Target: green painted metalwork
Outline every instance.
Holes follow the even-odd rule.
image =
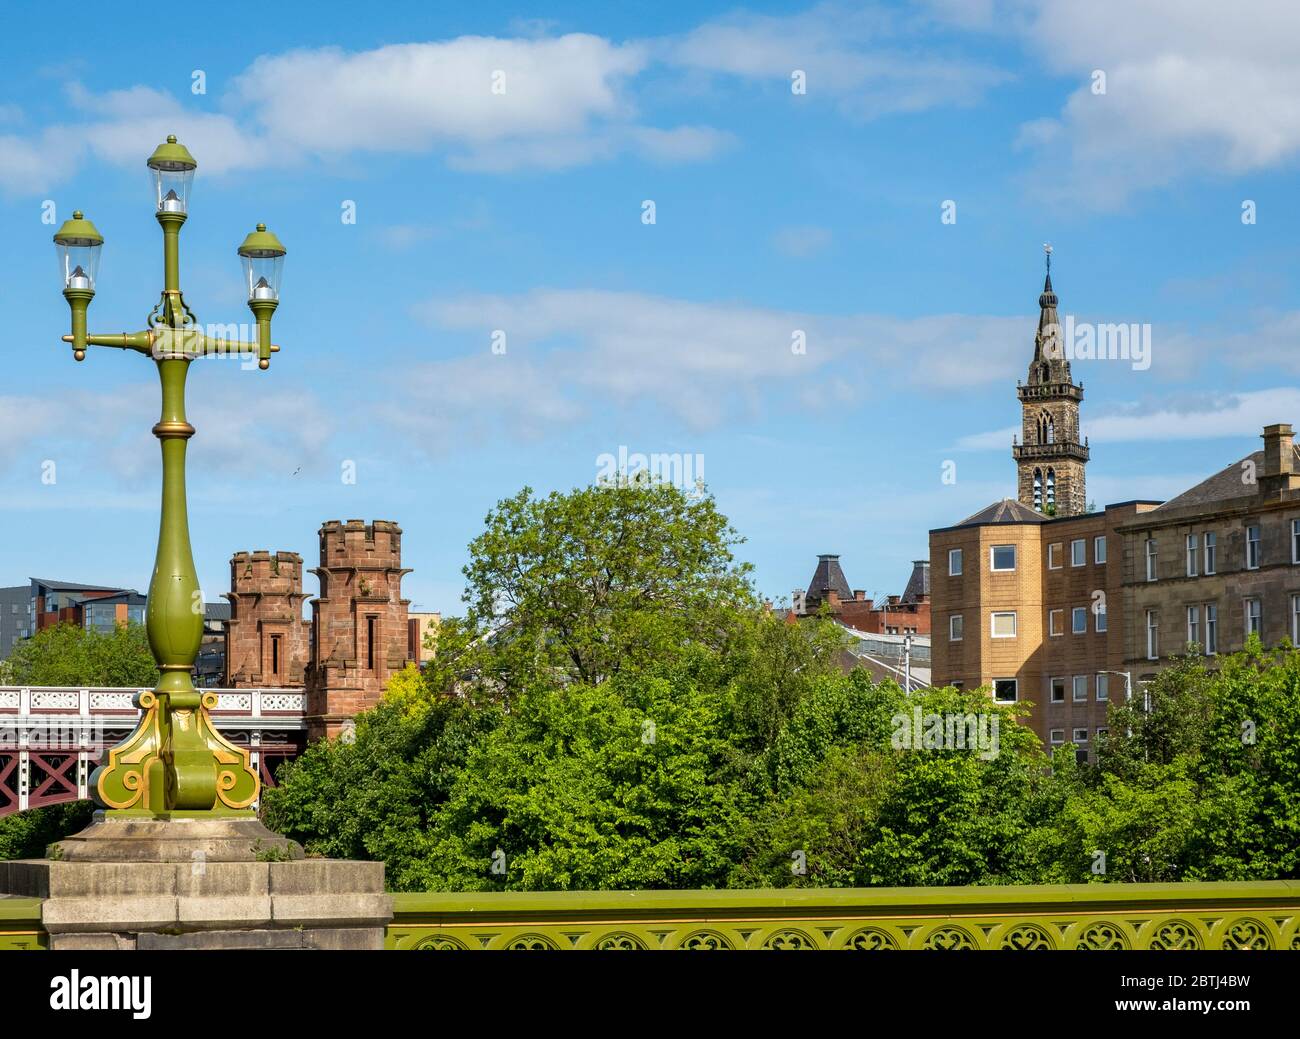
[[[515,950],[543,951],[728,950],[1054,950],[1300,950],[1300,881],[1233,883],[862,889],[395,894],[395,917],[387,929],[387,949],[424,951]],[[0,949],[46,949],[38,899],[0,898]]]
[[[72,334],[62,338],[73,345],[76,360],[84,360],[86,346],[105,346],[145,353],[155,361],[161,381],[162,415],[152,430],[161,442],[163,474],[158,550],[146,608],[146,632],[161,674],[157,688],[136,697],[143,716],[135,732],[112,750],[90,780],[96,802],[118,815],[166,817],[196,813],[249,815],[259,792],[259,779],[247,753],[221,737],[208,716],[216,696],[196,690],[190,677],[201,642],[204,607],[190,545],[185,478],[186,441],[196,432],[185,415],[185,385],[190,363],[198,357],[221,353],[259,354],[263,370],[269,366],[271,312],[260,300],[249,300],[260,330],[258,343],[205,337],[180,288],[179,234],[186,221],[185,207],[166,209],[161,203],[156,218],[163,232],[164,290],[144,332],[95,335],[86,332],[86,314],[94,292],[75,285],[64,289],[72,313]],[[147,161],[152,169],[192,173],[197,164],[185,147],[170,136]],[[78,213],[58,234],[103,243],[101,234]],[[284,247],[269,233],[282,254]]]
[[[398,950],[836,950],[866,951],[1012,949],[1205,949],[1300,950],[1300,882],[1279,881],[1255,883],[862,889],[397,894],[386,946]]]
[[[0,951],[29,951],[44,950],[48,948],[48,939],[41,923],[41,900],[36,898],[20,898],[0,897]]]

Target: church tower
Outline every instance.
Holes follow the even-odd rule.
[[[1013,439],[1013,456],[1018,469],[1018,502],[1050,516],[1074,516],[1087,512],[1085,468],[1090,455],[1086,440],[1080,441],[1079,407],[1083,397],[1083,386],[1074,384],[1064,349],[1062,332],[1057,312],[1058,299],[1053,290],[1050,274],[1051,246],[1045,245],[1047,272],[1043,291],[1039,298],[1040,318],[1026,384],[1018,382],[1017,391],[1022,407],[1022,435],[1018,442]]]

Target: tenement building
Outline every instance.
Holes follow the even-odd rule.
[[[1081,760],[1089,760],[1098,734],[1106,731],[1108,706],[1189,650],[1209,656],[1239,649],[1252,631],[1269,646],[1287,638],[1300,643],[1300,463],[1289,424],[1264,427],[1264,447],[1167,502],[1136,500],[1089,510],[1084,489],[1087,443],[1079,440],[1079,405],[1083,397],[1056,345],[1059,329],[1049,273],[1040,302],[1040,318],[1028,383],[1019,386],[1024,440],[1012,446],[1018,477],[1018,499],[997,502],[955,525],[931,531],[932,684],[989,688],[995,701],[1032,703],[1028,720],[1048,748],[1072,742]]]
[[[1192,651],[1208,656],[1239,651],[1250,634],[1257,633],[1266,647],[1287,640],[1300,645],[1300,465],[1290,424],[1274,424],[1263,428],[1263,449],[1238,460],[1176,497],[1124,525],[1126,568],[1124,586],[1126,610],[1124,665],[1137,681],[1148,678],[1174,657]]]

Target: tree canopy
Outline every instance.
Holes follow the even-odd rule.
[[[539,499],[526,490],[492,509],[465,570],[467,614],[444,622],[434,663],[395,676],[385,703],[359,718],[355,742],[318,743],[280,773],[281,787],[266,793],[268,823],[322,853],[383,859],[398,890],[497,890],[819,885],[926,885],[1296,877],[1300,869],[1300,743],[1286,736],[1300,725],[1300,656],[1288,647],[1218,658],[1213,672],[1200,657],[1178,662],[1129,705],[1116,704],[1097,763],[1079,766],[1069,745],[1049,758],[1015,706],[997,705],[984,690],[930,689],[912,693],[837,666],[842,632],[825,618],[791,624],[764,608],[732,553],[740,540],[708,498],[692,501],[667,486],[589,488]],[[898,739],[903,718],[976,719],[996,732],[996,751]]]

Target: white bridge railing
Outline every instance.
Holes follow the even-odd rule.
[[[90,772],[108,746],[113,746],[133,730],[141,714],[135,699],[145,689],[126,687],[38,687],[0,686],[0,815],[30,807],[87,797]],[[268,783],[272,777],[266,758],[294,757],[305,744],[305,691],[291,688],[258,688],[254,689],[204,689],[217,695],[217,703],[211,714],[215,726],[232,742],[249,750],[252,765]]]

